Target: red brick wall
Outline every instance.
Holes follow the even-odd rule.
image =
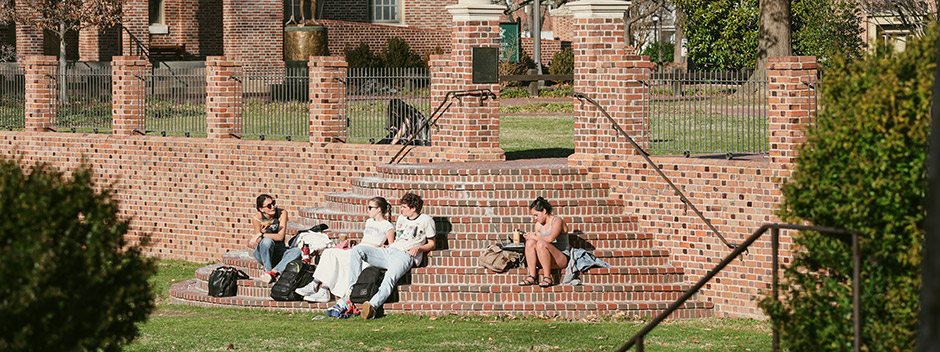
[[[232,60],[245,62],[246,68],[265,70],[283,68],[283,4],[281,0],[269,0],[245,1],[223,0],[223,33],[225,57]]]
[[[370,22],[368,4],[370,3],[366,0],[330,0],[332,1],[320,0],[324,1],[322,11],[318,16],[324,20],[334,20],[366,23]]]
[[[122,7],[123,12],[122,21],[122,25],[126,31],[122,31],[122,55],[143,55],[138,52],[137,45],[141,45],[145,48],[149,48],[150,37],[149,32],[149,9],[147,0],[127,0]]]
[[[79,61],[110,61],[112,57],[121,55],[121,28],[119,24],[103,30],[93,26],[81,31],[79,35]]]
[[[249,217],[254,210],[254,198],[261,193],[276,195],[279,205],[287,208],[295,219],[299,209],[322,204],[324,193],[351,190],[350,182],[353,178],[374,175],[375,165],[386,163],[398,151],[398,147],[348,144],[330,144],[322,148],[306,143],[223,139],[183,138],[132,135],[128,136],[60,133],[35,133],[2,131],[0,135],[0,155],[7,158],[20,157],[27,163],[45,162],[65,170],[74,169],[85,156],[94,169],[99,186],[116,183],[116,198],[120,200],[122,215],[133,218],[130,237],[132,241],[147,232],[154,238],[146,253],[154,256],[200,261],[218,260],[222,253],[243,247],[250,224]],[[430,147],[419,147],[409,152],[404,162],[442,160],[443,153]]]
[[[423,56],[431,52],[435,47],[439,47],[445,51],[450,51],[450,32],[438,30],[375,24],[327,20],[320,20],[328,29],[330,55],[344,55],[344,49],[357,47],[361,41],[365,41],[375,53],[380,53],[386,45],[388,39],[396,36],[405,40],[413,51]]]
[[[610,183],[612,194],[625,200],[627,212],[638,215],[640,231],[655,235],[655,246],[669,250],[672,265],[684,268],[687,282],[693,283],[702,277],[731,252],[681,200],[653,169],[639,156],[615,158],[597,168],[597,177]],[[729,242],[740,243],[762,225],[779,221],[773,214],[780,201],[779,181],[768,160],[748,161],[670,157],[653,157],[654,161]],[[763,315],[755,302],[771,283],[771,257],[769,233],[750,247],[749,253],[736,260],[702,290],[702,298],[714,303],[718,316],[741,317],[759,317]],[[791,238],[789,233],[781,232],[781,264],[790,263]]]
[[[203,58],[210,56],[218,56],[223,55],[223,7],[221,1],[200,0],[196,1],[184,0],[165,0],[164,4],[165,12],[165,23],[169,28],[169,34],[151,35],[152,45],[177,46],[185,45],[187,56]]]
[[[457,0],[424,1],[416,0],[403,0],[404,14],[404,24],[415,27],[448,31],[452,30],[453,22],[452,17],[445,9],[446,6],[457,4]]]

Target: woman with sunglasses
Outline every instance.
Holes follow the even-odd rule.
[[[306,286],[296,289],[296,293],[303,296],[306,301],[323,303],[331,300],[331,296],[344,297],[349,293],[350,255],[351,251],[337,248],[331,248],[323,251],[314,274],[314,280]],[[390,243],[394,242],[395,230],[390,220],[390,205],[384,197],[374,197],[369,200],[367,208],[368,218],[365,223],[360,246],[383,247],[386,242]]]
[[[256,208],[258,212],[252,215],[253,234],[249,242],[249,247],[254,249],[254,258],[263,265],[265,271],[258,279],[264,282],[273,283],[290,262],[301,257],[302,253],[299,248],[288,248],[285,244],[285,236],[288,218],[286,211],[277,207],[274,198],[266,194],[261,194],[256,199]]]

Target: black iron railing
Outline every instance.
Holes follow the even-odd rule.
[[[472,96],[481,98],[481,105],[484,100],[497,97],[495,93],[488,89],[475,89],[469,90],[448,91],[443,98],[441,102],[426,121],[405,139],[402,146],[389,162],[389,164],[394,164],[400,162],[404,157],[409,146],[411,146],[415,140],[421,133],[435,124],[439,118],[445,114],[453,104],[454,99],[460,100],[463,97]]]
[[[623,130],[619,125],[607,112],[601,105],[594,100],[588,97],[584,93],[576,92],[572,92],[573,96],[582,102],[586,101],[597,107],[612,125],[613,128],[630,142],[633,147],[658,174],[673,190],[680,198],[680,201],[689,207],[727,247],[734,249],[737,245],[728,242],[717,229],[694,205],[664,173],[650,158],[648,153],[639,146],[632,137]]]
[[[636,345],[636,352],[644,352],[644,337],[682,305],[723,269],[748,248],[752,244],[769,230],[771,231],[772,260],[771,264],[772,276],[772,297],[774,301],[778,300],[778,271],[779,230],[783,229],[820,232],[845,238],[849,237],[852,244],[853,266],[852,278],[853,296],[853,351],[860,352],[861,338],[860,334],[861,330],[860,310],[861,304],[860,273],[861,259],[858,238],[858,234],[847,230],[827,227],[786,224],[765,224],[758,229],[713,269],[666,309],[651,321],[622,346],[617,351],[627,351]],[[779,351],[779,326],[773,322],[772,333],[772,346],[774,352]]]

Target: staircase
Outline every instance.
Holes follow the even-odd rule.
[[[683,269],[670,266],[668,252],[653,247],[653,236],[638,231],[635,217],[625,213],[623,201],[610,198],[607,184],[589,179],[585,171],[567,167],[566,159],[538,159],[506,162],[478,163],[444,163],[379,166],[375,177],[351,179],[352,191],[328,194],[324,206],[300,210],[300,221],[291,220],[291,228],[300,229],[326,222],[334,234],[344,232],[354,239],[360,238],[368,200],[374,196],[383,196],[396,206],[402,194],[410,191],[419,194],[425,201],[423,212],[435,217],[437,228],[437,249],[429,253],[425,266],[414,268],[399,281],[400,302],[385,305],[387,313],[553,315],[571,318],[618,313],[636,316],[655,316],[691,286],[685,284]],[[566,220],[572,233],[570,239],[571,246],[588,249],[613,267],[604,269],[594,268],[581,275],[583,286],[558,285],[548,288],[516,285],[525,275],[525,268],[516,268],[502,274],[489,272],[478,265],[477,258],[490,243],[504,239],[515,228],[531,232],[533,227],[527,204],[538,196],[543,196],[553,204],[553,212]],[[317,304],[303,302],[276,302],[268,298],[267,286],[255,280],[240,280],[238,297],[215,298],[206,296],[208,275],[218,264],[197,269],[195,279],[175,284],[170,290],[175,303],[206,306],[238,306],[301,311],[322,311],[333,303]],[[254,278],[261,274],[261,267],[246,249],[224,254],[220,265],[231,265],[241,268]],[[696,318],[711,316],[713,304],[692,299],[674,314],[672,318]],[[560,282],[562,273],[555,271],[555,281]],[[397,217],[397,207],[393,207],[393,217]]]

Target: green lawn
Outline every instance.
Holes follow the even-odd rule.
[[[606,351],[616,349],[642,327],[642,322],[624,316],[607,316],[575,321],[546,318],[517,318],[509,316],[471,317],[447,315],[435,317],[401,314],[394,314],[368,322],[358,317],[345,320],[330,318],[311,320],[323,313],[287,313],[242,309],[204,308],[170,305],[166,291],[172,283],[192,278],[193,272],[200,264],[178,261],[160,260],[158,274],[151,279],[158,301],[158,307],[147,322],[140,324],[141,336],[125,350],[132,351],[206,351],[234,349],[240,351],[450,351],[502,350],[511,351]],[[714,318],[710,319],[668,322],[656,329],[645,341],[649,351],[770,351],[770,337],[766,322],[750,320]]]

